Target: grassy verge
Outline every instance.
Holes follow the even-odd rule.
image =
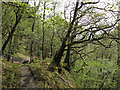
[[[5,88],[19,88],[20,87],[21,79],[20,80],[21,74],[21,70],[20,66],[6,61],[5,59],[2,59],[2,87]]]

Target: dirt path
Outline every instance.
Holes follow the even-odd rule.
[[[27,88],[37,88],[37,86],[31,72],[28,66],[26,65],[22,66],[21,67],[21,87],[24,88],[22,87]]]
[[[24,88],[37,88],[37,85],[35,80],[30,69],[28,65],[22,65],[21,68],[21,86],[19,87]],[[24,61],[29,61],[30,59],[30,57],[19,53],[16,54],[22,59],[20,60],[14,61],[14,63],[22,64]],[[19,62],[18,63],[18,61],[19,61]]]

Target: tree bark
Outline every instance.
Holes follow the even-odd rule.
[[[51,46],[50,44],[51,48],[51,53],[50,57],[54,56],[53,55],[53,44],[54,36],[55,32],[54,29],[53,29],[51,41]],[[55,2],[54,9],[54,17],[55,15],[56,3]],[[54,21],[53,22],[53,26],[55,26]]]
[[[40,46],[38,44],[38,50],[37,55],[39,59],[40,57],[40,53],[39,49],[40,51]]]
[[[31,37],[31,43],[30,54],[31,58],[30,56],[30,62],[33,62],[33,47],[34,41]],[[33,18],[32,31],[32,35],[34,31],[35,22],[35,18],[34,18]],[[36,1],[34,1],[34,7],[36,8],[34,13],[36,13],[36,12],[38,9],[38,7],[40,3],[39,3],[37,7],[36,5]],[[35,15],[33,16],[35,17]]]
[[[68,64],[65,66],[65,69],[69,71],[70,71],[70,61],[69,63],[70,55],[70,50],[71,46],[69,44],[68,46],[65,59],[64,63]]]
[[[44,6],[43,17],[43,26],[42,30],[43,28],[43,32],[42,45],[42,58],[44,61],[45,57],[44,46],[45,34],[45,30],[44,26],[45,22],[45,12],[46,6],[46,2],[44,2]]]
[[[2,50],[2,54],[7,45],[10,40],[10,38],[12,38],[14,33],[16,29],[15,29],[20,21],[22,16],[22,15],[17,14],[19,13],[19,9],[17,13],[16,11],[16,21],[14,25],[11,30],[11,32],[10,32],[8,37],[7,38],[7,39],[3,45]]]
[[[79,3],[78,0],[77,0],[75,9],[73,19],[71,23],[66,36],[63,40],[62,44],[60,48],[56,53],[53,59],[53,62],[52,60],[50,67],[51,65],[50,70],[53,71],[54,71],[54,67],[56,67],[56,65],[59,69],[60,65],[60,62],[63,55],[64,50],[66,46],[66,42],[70,36],[71,30],[72,32],[73,25],[75,21],[76,15],[77,17],[77,12]],[[59,73],[59,70],[58,71]]]
[[[54,34],[54,30],[52,35],[51,42],[51,46],[50,44],[51,48],[51,53],[50,57],[54,56],[53,55],[53,44]]]
[[[31,43],[30,54],[30,62],[34,61],[33,60],[33,42],[34,44],[33,39],[31,39]],[[32,26],[32,34],[34,31],[35,20],[35,18]]]
[[[12,52],[11,48],[12,38],[10,40],[8,52],[7,59],[8,63],[10,60],[10,59]]]

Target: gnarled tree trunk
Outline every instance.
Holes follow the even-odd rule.
[[[61,71],[60,65],[61,59],[65,50],[66,44],[66,42],[70,36],[70,34],[72,30],[75,20],[75,17],[76,19],[78,9],[79,1],[77,0],[75,9],[73,19],[71,23],[70,22],[70,27],[69,28],[66,36],[63,40],[62,44],[60,48],[56,53],[53,59],[53,60],[50,65],[50,70],[53,71],[54,71],[54,70],[57,65],[58,69],[58,72],[62,72]],[[65,57],[68,58],[68,57],[69,56]],[[68,51],[69,53],[69,50]],[[67,60],[67,59],[66,58],[66,60]]]

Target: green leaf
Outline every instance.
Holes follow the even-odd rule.
[[[114,9],[117,9],[117,7],[114,7]]]
[[[50,12],[51,11],[54,9],[50,8]]]

